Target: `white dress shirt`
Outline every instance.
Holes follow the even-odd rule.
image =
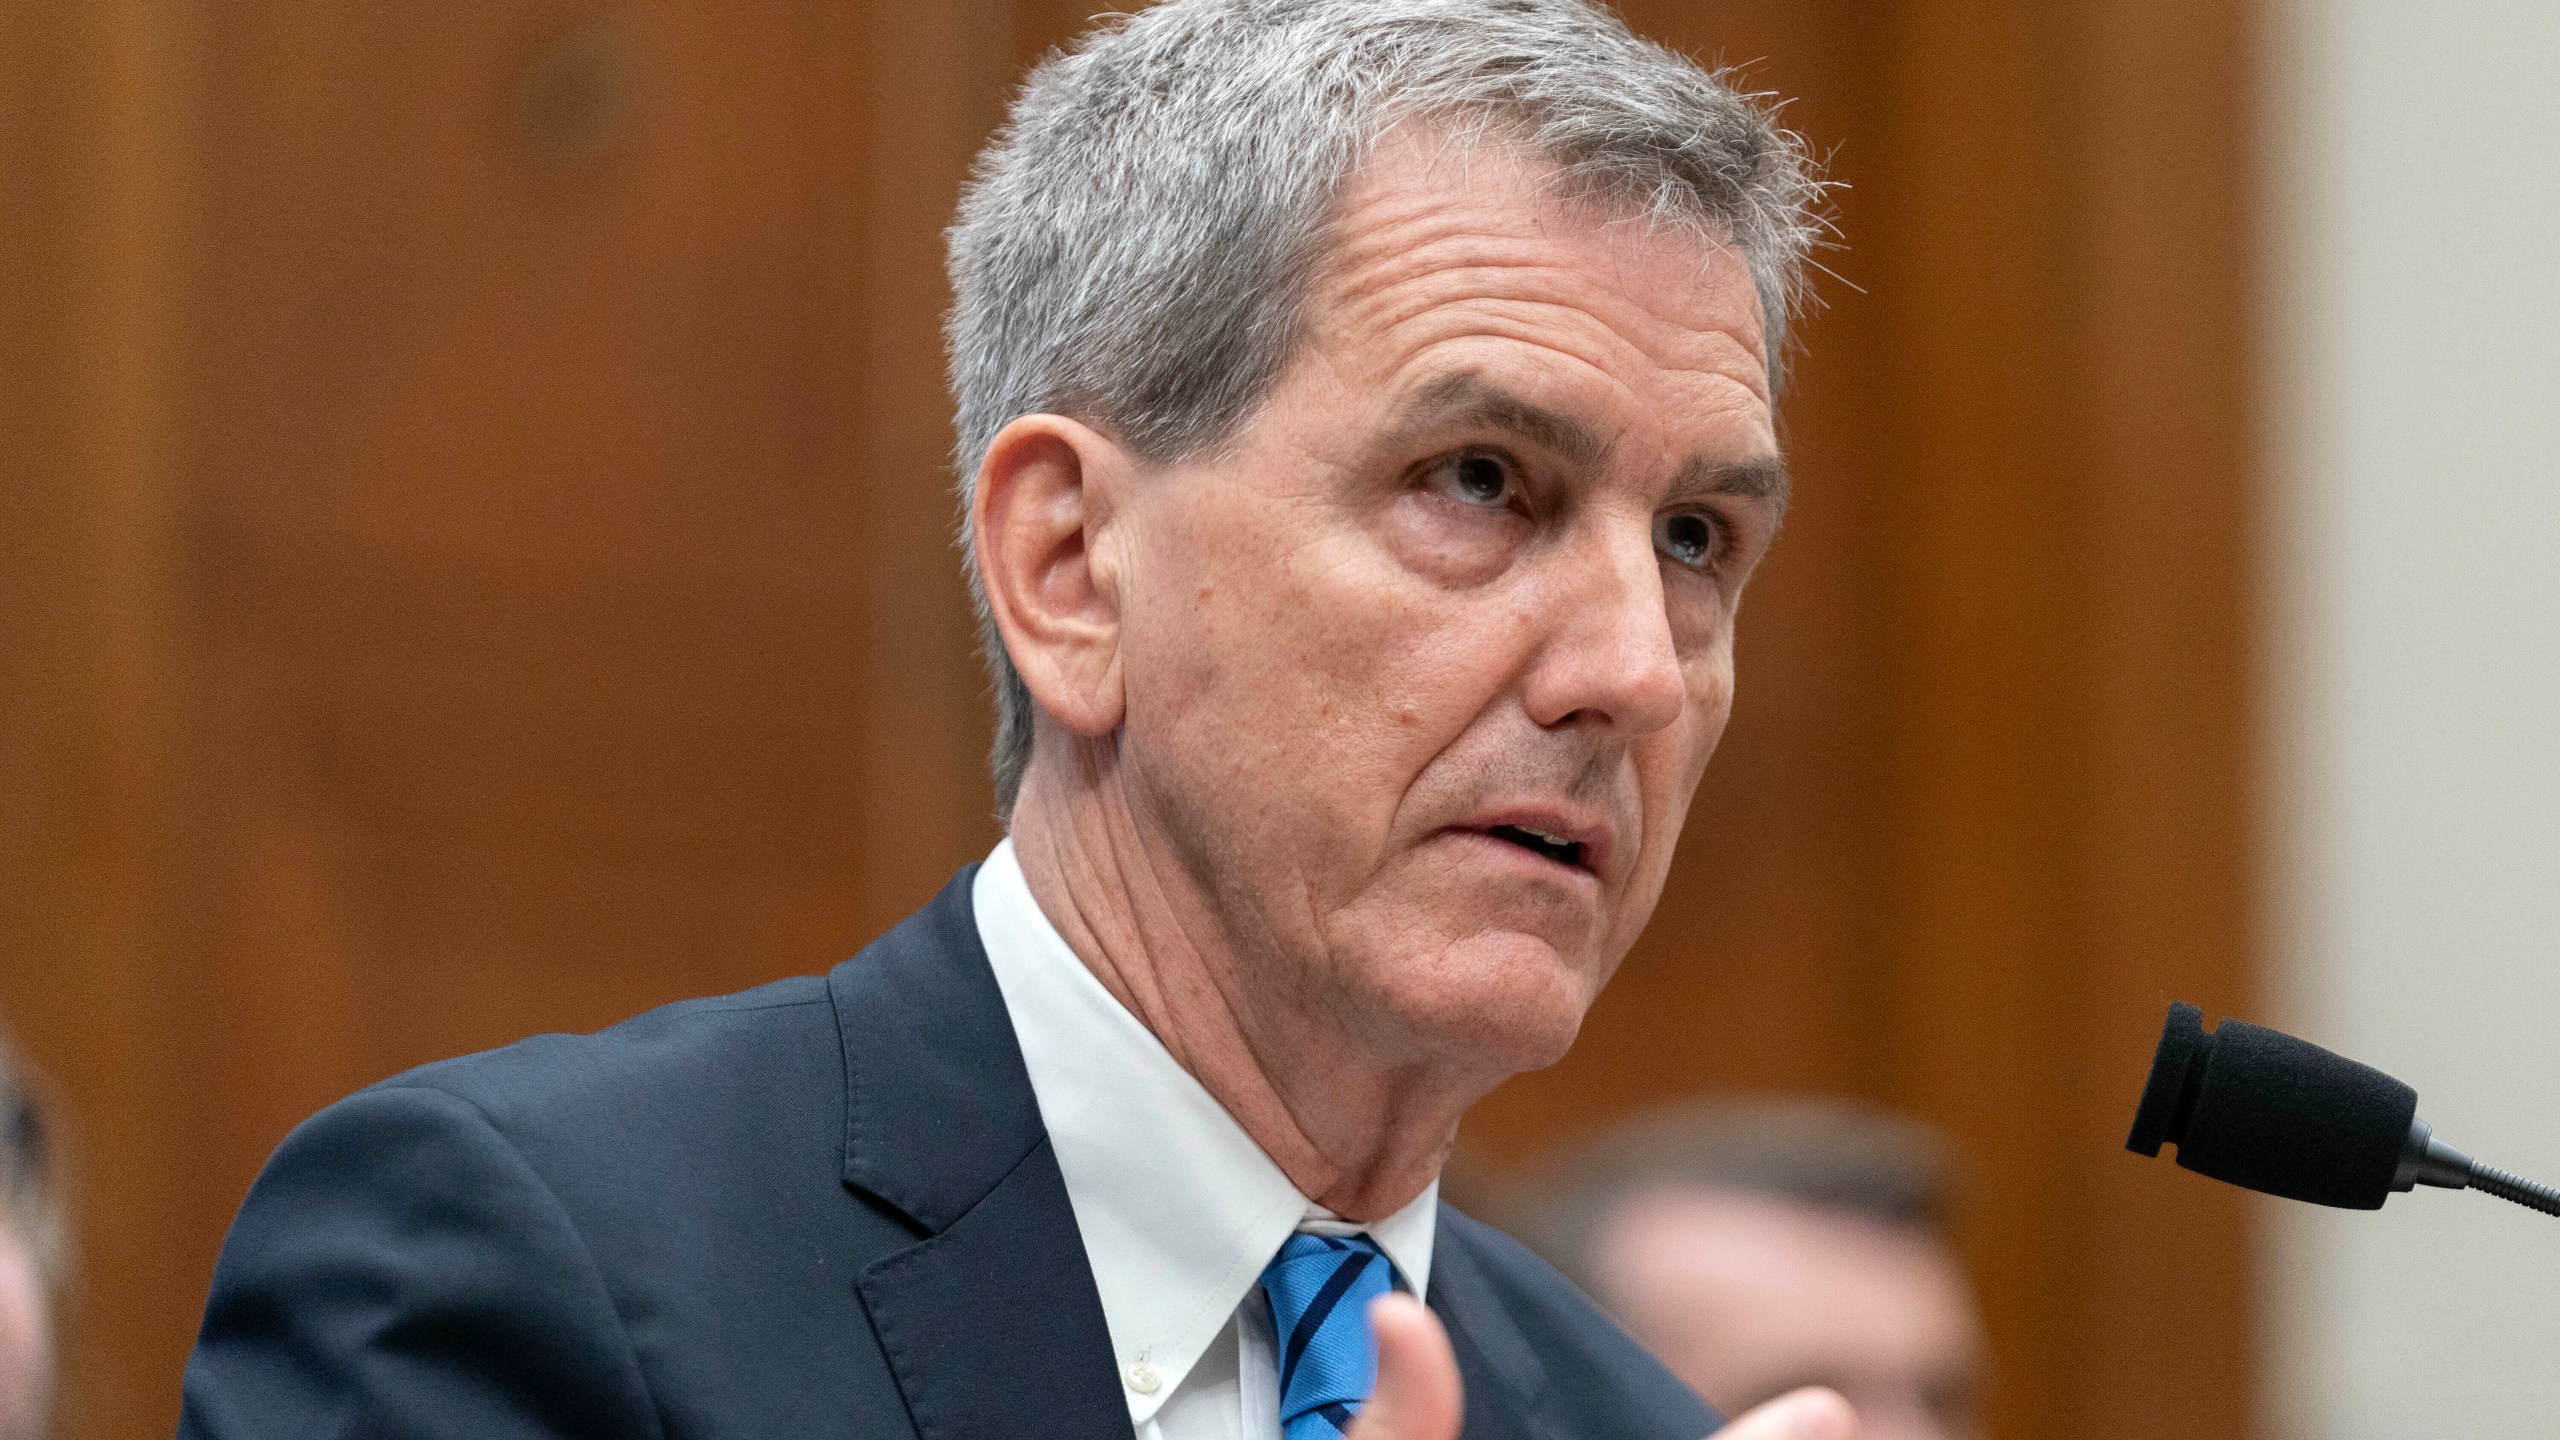
[[[1437,1182],[1402,1210],[1368,1227],[1346,1223],[1306,1198],[1224,1109],[1080,961],[1035,901],[1008,840],[997,847],[975,878],[972,895],[976,923],[1009,1012],[1094,1275],[1137,1440],[1279,1440],[1277,1362],[1260,1273],[1293,1231],[1370,1234],[1415,1295],[1425,1294],[1436,1223]]]

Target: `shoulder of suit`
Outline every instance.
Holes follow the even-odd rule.
[[[504,1047],[421,1066],[368,1087],[364,1094],[401,1088],[444,1091],[477,1107],[500,1131],[515,1136],[604,1124],[629,1126],[654,1116],[671,1124],[695,1119],[724,1100],[752,1106],[759,1091],[840,1085],[837,1029],[824,978],[811,976],[783,980],[740,993],[673,1003],[592,1034],[540,1034]]]

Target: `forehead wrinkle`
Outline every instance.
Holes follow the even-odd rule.
[[[1396,271],[1382,265],[1348,275],[1327,293],[1320,333],[1339,344],[1362,336],[1393,337],[1418,327],[1428,332],[1456,325],[1485,325],[1551,346],[1568,335],[1580,339],[1581,358],[1597,363],[1600,350],[1621,347],[1649,350],[1637,333],[1649,327],[1625,299],[1597,282],[1589,269],[1552,260],[1478,255],[1442,264],[1426,253],[1395,256]]]
[[[1345,246],[1311,292],[1314,313],[1327,317],[1326,327],[1340,332],[1389,331],[1448,307],[1570,314],[1648,352],[1660,347],[1646,335],[1657,332],[1677,340],[1708,341],[1719,335],[1757,365],[1762,354],[1754,306],[1711,294],[1728,275],[1712,265],[1697,270],[1695,285],[1665,284],[1662,277],[1634,273],[1647,267],[1622,254],[1596,253],[1554,237],[1495,234],[1455,225],[1447,231],[1417,239],[1388,232],[1360,249]],[[1694,303],[1697,314],[1672,313]]]
[[[1750,336],[1668,322],[1636,305],[1634,314],[1605,315],[1609,302],[1629,299],[1602,286],[1598,295],[1476,292],[1454,298],[1400,282],[1368,287],[1345,283],[1330,292],[1301,360],[1354,359],[1364,336],[1382,342],[1402,355],[1387,365],[1353,364],[1376,378],[1359,384],[1393,383],[1402,372],[1438,369],[1424,359],[1430,351],[1455,342],[1491,341],[1523,344],[1625,384],[1626,365],[1733,386],[1762,410],[1768,406],[1767,380]],[[1587,286],[1592,277],[1586,269],[1548,264],[1472,264],[1459,271],[1418,271],[1417,277],[1516,275],[1532,270],[1560,277],[1568,288]],[[1549,436],[1579,458],[1605,459],[1609,444],[1564,443],[1581,437]],[[1419,420],[1452,419],[1465,397],[1451,395],[1439,412]],[[1558,415],[1553,408],[1509,397],[1520,407]]]
[[[1733,350],[1742,362],[1732,377],[1768,405],[1767,366],[1756,289],[1727,253],[1713,247],[1681,268],[1687,281],[1646,274],[1666,255],[1693,243],[1681,234],[1615,236],[1574,226],[1550,227],[1534,215],[1525,229],[1487,228],[1438,205],[1365,229],[1347,228],[1335,237],[1312,292],[1317,331],[1336,343],[1361,333],[1388,334],[1440,311],[1459,310],[1481,317],[1534,322],[1563,313],[1569,331],[1599,328],[1610,347],[1628,347],[1670,370],[1725,367],[1674,353],[1686,344]],[[1739,296],[1718,296],[1730,281],[1741,281]],[[1519,336],[1555,346],[1558,335]],[[1705,309],[1681,315],[1684,300]],[[1592,353],[1578,358],[1609,368]]]

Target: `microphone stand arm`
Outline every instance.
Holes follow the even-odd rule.
[[[2419,1184],[2455,1190],[2476,1189],[2546,1214],[2560,1216],[2560,1191],[2480,1163],[2436,1137],[2427,1121],[2414,1118],[2393,1181],[2393,1190],[2406,1193]]]

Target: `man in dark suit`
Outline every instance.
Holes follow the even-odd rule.
[[[1716,1417],[1539,1261],[1437,1201],[1436,1180],[1464,1110],[1507,1075],[1553,1062],[1654,907],[1693,790],[1730,710],[1734,607],[1785,506],[1769,364],[1797,289],[1813,194],[1795,143],[1731,88],[1577,0],[1166,0],[1041,67],[981,165],[953,232],[952,355],[972,580],[1000,703],[995,775],[1010,838],[919,914],[832,973],[412,1072],[324,1111],[283,1145],[234,1225],[187,1380],[182,1436],[1133,1436],[1148,1440],[1448,1440],[1468,1436],[1696,1438]],[[1845,1437],[1846,1407],[1817,1391],[1779,1400],[1732,1426],[1736,1440]]]

